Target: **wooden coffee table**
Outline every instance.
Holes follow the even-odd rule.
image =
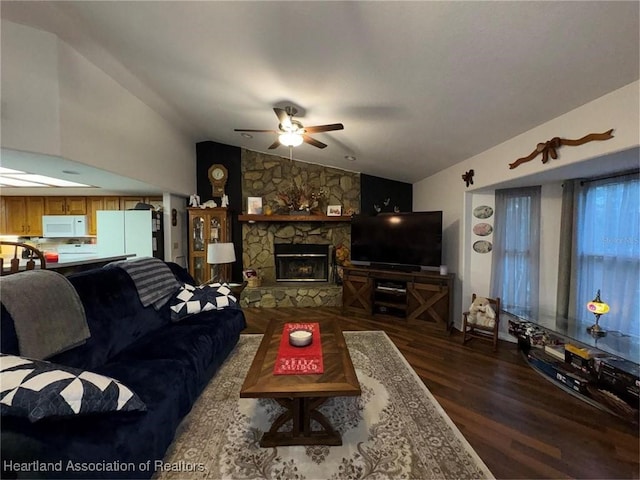
[[[274,375],[273,371],[283,329],[284,323],[296,323],[291,320],[286,321],[272,320],[268,326],[240,392],[240,398],[273,398],[287,410],[274,421],[269,431],[264,434],[260,442],[261,447],[300,445],[342,445],[342,439],[327,419],[318,409],[328,398],[339,396],[357,396],[362,393],[341,329],[333,319],[319,319],[324,367],[324,373],[303,375]],[[288,431],[280,431],[281,427],[292,419],[292,429]],[[321,426],[321,430],[311,430],[311,420],[315,420]]]

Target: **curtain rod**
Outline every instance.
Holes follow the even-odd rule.
[[[585,184],[590,183],[595,181],[604,180],[625,176],[632,175],[636,175],[640,173],[640,169],[634,169],[634,170],[617,173],[593,178],[587,179],[580,181],[581,186]]]

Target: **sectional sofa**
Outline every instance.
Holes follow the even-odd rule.
[[[18,396],[35,394],[21,387],[2,392],[1,454],[4,478],[148,478],[152,476],[174,436],[181,419],[187,414],[203,389],[233,349],[246,325],[242,311],[235,304],[186,316],[177,321],[172,316],[169,302],[157,309],[152,305],[144,307],[131,276],[119,268],[101,268],[66,277],[77,293],[84,309],[90,335],[83,344],[46,359],[49,363],[22,360],[13,317],[2,301],[1,345],[4,362],[10,373],[24,375],[24,369],[42,368],[50,375],[75,375],[75,380],[84,386],[86,396],[93,392],[102,395],[111,392],[112,398],[97,407],[83,404],[77,406],[78,413],[43,415],[43,411],[57,406],[46,405],[22,414],[10,405]],[[169,267],[178,281],[190,284],[195,282],[183,268],[169,263]],[[113,406],[112,411],[103,411],[105,403]],[[102,376],[116,381],[106,385]],[[38,295],[38,291],[28,290],[25,295]],[[30,275],[26,272],[15,275]]]

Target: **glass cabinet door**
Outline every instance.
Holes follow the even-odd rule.
[[[203,209],[197,208],[189,208],[189,271],[195,280],[201,284],[210,280],[211,276],[211,265],[207,263],[208,244],[214,242],[230,242],[229,221],[229,213],[227,209],[219,208],[209,208]],[[227,273],[225,278],[229,278],[230,270],[230,265],[224,265],[220,267]]]
[[[208,280],[210,276],[209,269],[210,265],[206,262],[204,257],[200,256],[193,259],[194,271],[192,275],[198,284],[201,284]]]
[[[192,231],[193,239],[193,250],[196,251],[201,252],[205,251],[205,230],[205,220],[203,216],[198,216],[193,219],[193,233]]]
[[[220,223],[217,218],[212,218],[211,217],[210,222],[209,241],[214,243],[220,241]]]

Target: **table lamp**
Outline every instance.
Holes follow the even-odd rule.
[[[220,265],[236,262],[235,252],[233,243],[209,243],[207,253],[207,261],[211,266],[211,273],[212,277],[209,283],[226,281],[229,280],[220,278]]]
[[[598,337],[605,336],[607,332],[601,328],[599,324],[599,320],[602,314],[606,314],[610,309],[609,305],[602,301],[600,297],[600,290],[598,290],[595,298],[591,301],[587,303],[587,309],[595,315],[595,324],[587,328],[587,332],[591,334],[594,337]]]

